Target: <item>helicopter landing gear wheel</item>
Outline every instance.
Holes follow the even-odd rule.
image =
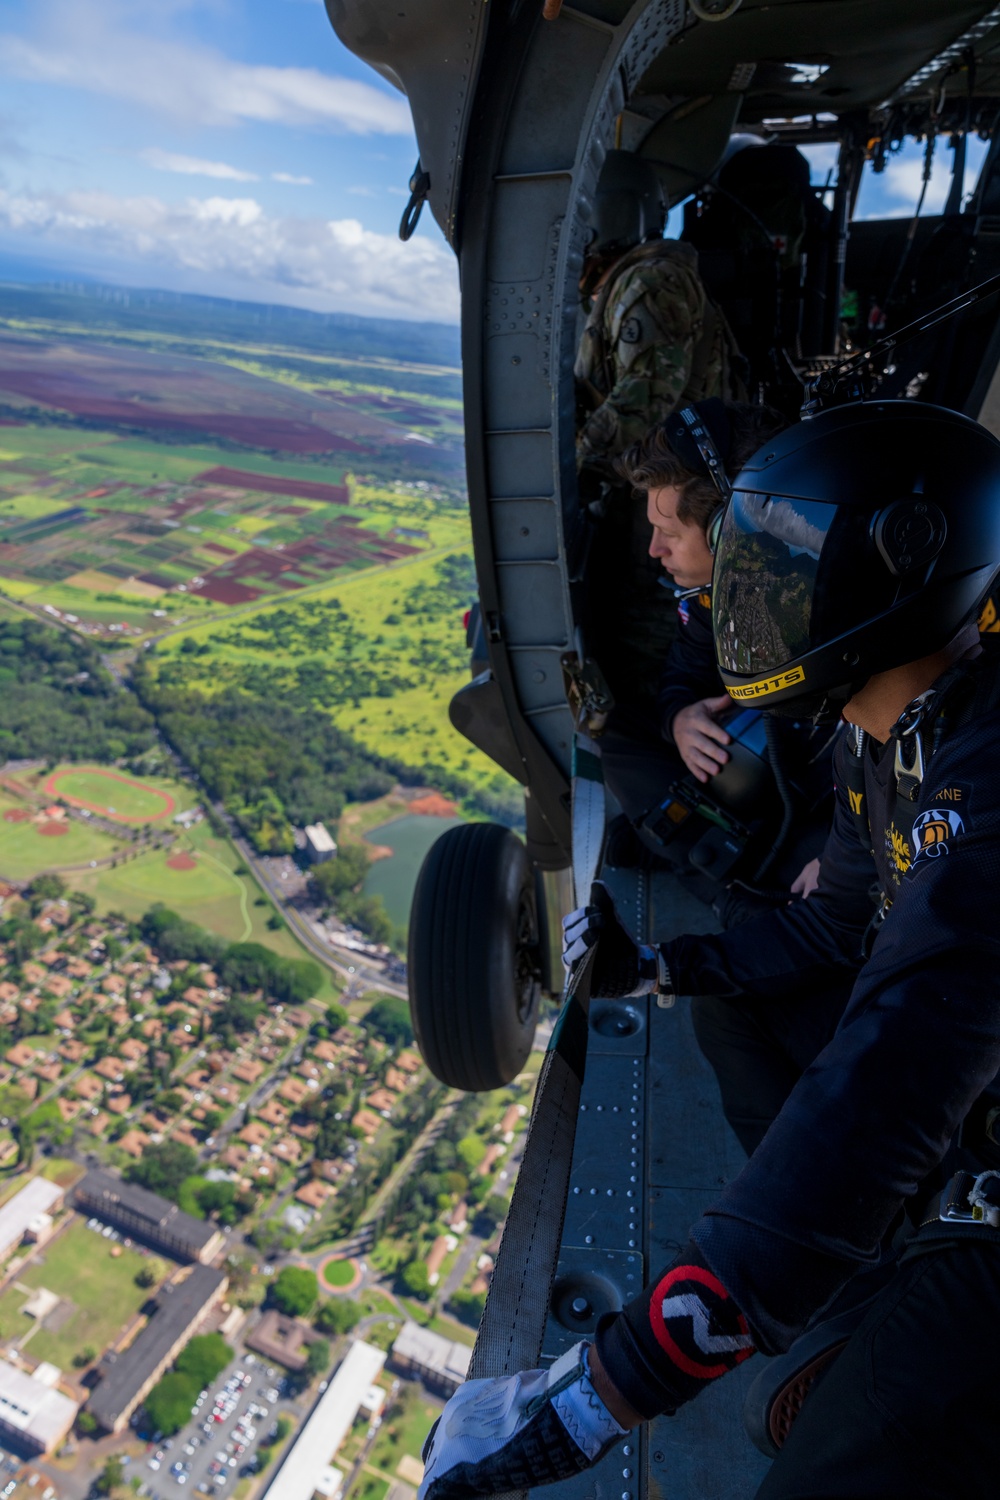
[[[485,1091],[508,1084],[522,1068],[531,1050],[537,1019],[540,990],[538,927],[533,872],[524,845],[509,829],[490,823],[464,824],[445,833],[431,848],[421,868],[411,908],[408,964],[411,1017],[418,1045],[429,1070],[442,1082],[465,1091]]]

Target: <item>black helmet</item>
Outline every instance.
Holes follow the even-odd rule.
[[[855,404],[833,409],[789,429],[759,450],[737,478],[718,542],[713,579],[713,629],[721,680],[732,697],[767,709],[842,704],[874,674],[926,656],[944,647],[975,612],[1000,570],[1000,444],[986,429],[963,415],[940,407],[902,400]]]
[[[602,256],[624,251],[648,240],[662,237],[666,216],[666,205],[662,185],[653,166],[628,151],[610,150],[606,155],[594,196],[591,237],[586,252],[588,256]]]

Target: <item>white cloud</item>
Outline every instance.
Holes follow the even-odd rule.
[[[269,216],[253,198],[193,198],[171,205],[154,196],[125,198],[102,192],[16,194],[0,190],[0,232],[23,249],[28,241],[47,257],[72,255],[79,262],[125,265],[134,284],[179,284],[286,302],[322,310],[345,310],[434,321],[458,321],[457,268],[453,256],[442,244],[419,235],[405,245],[397,237],[367,230],[359,220]]]
[[[310,186],[314,184],[314,179],[308,176],[302,175],[297,175],[284,172],[274,172],[270,175],[273,181],[284,184],[304,186]]]
[[[373,198],[377,196],[375,190],[370,187],[362,185],[353,185],[348,190],[351,194],[369,198]]]
[[[293,126],[320,126],[361,134],[410,135],[412,127],[408,105],[401,96],[367,83],[327,74],[313,67],[280,67],[242,63],[208,47],[145,34],[130,27],[126,8],[112,0],[52,0],[34,11],[37,29],[33,37],[0,32],[0,71],[20,78],[83,89],[181,120],[187,125],[229,125],[252,121]]]
[[[913,217],[921,191],[923,171],[923,147],[907,141],[900,153],[889,157],[884,172],[877,175],[866,166],[858,201],[857,216],[862,219]],[[933,161],[931,174],[921,211],[922,215],[941,214],[945,205],[951,185],[954,156],[944,140],[939,140]],[[973,190],[985,152],[985,146],[974,137],[968,140],[968,154],[963,183],[963,194],[968,195]]]
[[[149,148],[141,153],[142,159],[151,167],[156,170],[184,175],[193,175],[231,181],[248,182],[259,180],[257,174],[239,169],[227,163],[207,160],[169,152],[156,148]]]

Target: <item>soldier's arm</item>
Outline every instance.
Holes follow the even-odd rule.
[[[666,285],[638,287],[639,294],[623,305],[610,298],[608,338],[615,381],[605,401],[584,421],[577,438],[578,459],[618,454],[676,407],[691,377],[694,350],[702,327],[701,301],[679,279],[671,278]]]

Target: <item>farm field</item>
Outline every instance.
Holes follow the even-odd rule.
[[[367,749],[425,771],[432,784],[435,770],[445,769],[476,789],[503,791],[510,780],[450,726],[447,708],[452,695],[469,677],[463,616],[475,593],[467,516],[452,511],[438,512],[424,496],[400,490],[394,493],[358,487],[361,502],[407,515],[410,529],[425,530],[435,550],[402,563],[349,576],[296,601],[242,611],[236,621],[216,620],[188,626],[157,643],[151,669],[166,680],[208,692],[250,684],[257,690],[304,696]]]
[[[46,1360],[70,1372],[74,1356],[88,1347],[101,1351],[114,1339],[156,1289],[140,1289],[135,1282],[136,1273],[151,1261],[137,1251],[113,1243],[87,1228],[79,1218],[42,1250],[39,1256],[0,1297],[0,1337],[19,1337],[32,1328],[34,1322],[19,1311],[32,1291],[43,1286],[70,1304],[69,1316],[61,1319],[62,1308],[49,1318],[60,1326],[52,1331],[43,1326],[32,1332],[25,1352],[38,1360]],[[111,1254],[113,1248],[121,1251],[116,1257]]]
[[[102,638],[144,639],[183,621],[321,584],[334,576],[415,556],[431,544],[430,537],[404,538],[394,514],[355,505],[342,463],[303,465],[207,447],[164,446],[151,439],[26,425],[0,428],[0,589],[11,598]]]

